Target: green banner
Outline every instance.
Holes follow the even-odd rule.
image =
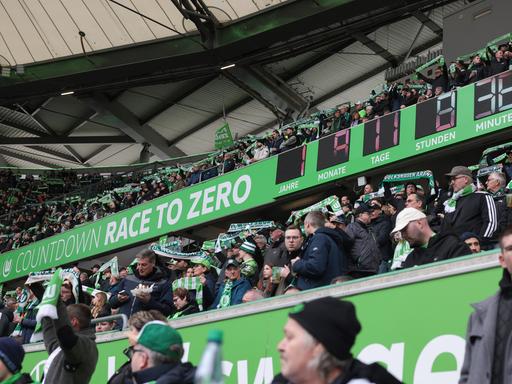
[[[230,129],[229,124],[226,122],[225,124],[216,130],[215,135],[215,148],[218,149],[222,149],[231,147],[234,143]]]
[[[0,283],[24,276],[33,271],[37,271],[111,252],[123,247],[131,246],[225,217],[271,204],[280,197],[355,175],[363,174],[368,170],[384,166],[499,131],[512,126],[512,104],[503,104],[486,101],[493,97],[497,100],[512,87],[512,72],[508,71],[479,83],[475,83],[432,99],[357,126],[337,132],[301,147],[296,148],[245,167],[191,186],[60,234],[5,253],[0,263]]]
[[[463,360],[465,343],[464,339],[468,317],[472,310],[470,303],[477,302],[496,292],[501,274],[499,267],[364,293],[348,297],[356,306],[358,317],[362,324],[362,331],[358,337],[353,351],[356,356],[366,362],[379,361],[398,378],[409,384],[457,384],[459,373]],[[227,383],[270,383],[273,376],[280,371],[279,356],[276,347],[283,336],[283,329],[290,307],[269,311],[264,309],[258,313],[186,327],[179,329],[184,339],[185,359],[197,365],[206,344],[208,329],[221,329],[224,333],[223,347],[224,369]],[[98,343],[100,354],[97,367],[91,383],[105,383],[107,378],[126,360],[121,351],[128,346],[127,339]],[[43,352],[26,353],[23,371],[31,372],[34,378],[40,378],[47,353]],[[318,294],[325,294],[325,290],[319,289]]]

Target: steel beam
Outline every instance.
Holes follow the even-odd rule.
[[[135,141],[127,135],[119,136],[74,136],[70,137],[62,136],[47,136],[49,135],[41,137],[10,137],[0,136],[0,145],[29,145],[52,144],[72,145],[75,144],[117,144],[134,143]]]
[[[379,44],[369,38],[362,32],[357,31],[351,33],[352,36],[372,51],[381,57],[388,62],[393,66],[397,66],[398,62],[397,58]]]
[[[443,37],[443,29],[436,23],[421,11],[417,10],[417,11],[412,12],[413,16],[424,25],[428,28],[434,33],[440,37]]]
[[[157,132],[148,124],[142,125],[134,114],[118,101],[110,101],[104,94],[96,94],[92,102],[95,109],[99,108],[110,113],[118,119],[121,123],[117,128],[133,139],[136,143],[146,143],[151,144],[150,151],[159,158],[164,159],[175,157],[184,156],[186,153],[175,147],[170,147],[166,139]]]
[[[61,167],[39,159],[24,155],[18,152],[14,152],[10,150],[8,150],[2,147],[0,147],[0,154],[14,158],[24,161],[39,165],[50,168],[63,168]]]
[[[27,147],[37,151],[40,152],[59,158],[59,159],[75,163],[77,163],[81,164],[74,156],[66,154],[50,149],[43,147],[39,145],[33,145],[31,146],[27,146]]]

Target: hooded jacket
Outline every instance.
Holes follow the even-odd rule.
[[[119,313],[125,314],[128,318],[133,314],[142,310],[147,310],[156,309],[166,316],[170,315],[173,307],[171,285],[170,281],[165,274],[161,271],[159,267],[154,267],[153,271],[148,277],[144,278],[140,276],[136,269],[133,275],[129,275],[119,283],[119,292],[125,290],[130,299],[122,303],[118,300],[117,295],[112,295],[108,301],[113,309],[119,308]],[[135,297],[130,291],[135,288],[140,284],[149,286],[153,285],[153,289],[151,293],[149,302],[145,303]]]
[[[142,370],[142,371],[132,373],[134,381],[130,380],[124,382],[132,384],[135,383],[139,384],[151,382],[157,384],[193,384],[196,368],[189,363],[171,364],[164,364]]]
[[[298,289],[303,290],[329,285],[334,278],[348,273],[348,264],[347,255],[344,249],[343,238],[339,232],[333,229],[327,228],[318,228],[313,235],[308,237],[303,248],[302,257],[294,263],[292,269],[297,275],[297,281],[296,285]]]
[[[415,247],[407,257],[403,265],[404,268],[407,268],[453,258],[456,257],[471,254],[471,251],[467,245],[462,241],[461,241],[457,235],[451,232],[441,233],[431,237],[426,248],[422,247]]]

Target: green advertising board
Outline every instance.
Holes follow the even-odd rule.
[[[277,198],[349,176],[361,174],[370,169],[396,162],[510,127],[512,122],[512,72],[508,71],[482,81],[357,126],[333,134],[265,160],[164,196],[83,226],[3,254],[0,269],[0,283],[24,276],[30,272],[44,269],[98,255],[212,221],[227,216],[272,203]]]
[[[466,273],[356,294],[346,297],[356,305],[358,317],[362,324],[362,331],[356,341],[353,353],[365,362],[379,361],[391,372],[408,384],[430,384],[435,383],[456,384],[463,359],[465,343],[464,339],[468,316],[472,310],[470,303],[478,302],[497,291],[501,272],[500,268],[489,268]],[[281,337],[291,304],[270,311],[273,303],[284,298],[267,299],[258,312],[192,326],[186,326],[186,318],[177,323],[185,343],[185,360],[198,364],[210,329],[221,329],[224,333],[223,356],[223,367],[227,383],[256,384],[270,383],[274,375],[280,371],[280,362],[276,347]],[[127,339],[98,343],[100,355],[92,383],[105,383],[110,375],[126,360],[121,351],[128,346]],[[31,372],[34,378],[40,377],[47,352],[30,352],[25,356],[24,371]],[[347,285],[320,289],[296,295],[297,299],[324,296],[338,288],[338,294],[353,283]],[[389,276],[409,282],[407,272],[398,272]],[[241,311],[257,304],[250,303],[239,306]],[[374,279],[370,278],[362,283],[371,286]],[[189,317],[191,321],[205,315],[199,314]]]

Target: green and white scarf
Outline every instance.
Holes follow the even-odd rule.
[[[287,225],[292,223],[297,222],[304,216],[310,212],[320,210],[325,212],[330,210],[326,207],[330,207],[333,213],[337,215],[341,215],[343,213],[341,205],[339,201],[338,197],[333,195],[310,206],[300,210],[296,211],[292,211],[291,215],[288,219],[286,223]]]
[[[111,274],[114,276],[119,276],[119,274],[118,259],[115,255],[112,259],[102,265],[96,273],[91,276],[96,278],[95,279],[95,288],[99,288],[100,286],[99,281],[102,275],[106,269],[110,268],[111,270]]]
[[[395,249],[394,252],[393,257],[392,264],[390,268],[392,270],[400,269],[411,251],[412,250],[409,243],[408,242],[404,240],[400,240],[397,244]]]
[[[106,298],[110,298],[111,294],[109,292],[105,292],[101,290],[82,285],[82,291],[87,294],[93,297],[98,293],[103,293],[108,297]]]
[[[249,278],[255,275],[257,271],[258,267],[257,262],[253,259],[252,258],[242,262],[240,267],[241,271],[241,274],[246,277]]]
[[[219,303],[216,308],[226,308],[230,306],[231,304],[231,295],[233,284],[232,280],[228,280],[225,284],[225,285],[220,298]]]
[[[39,303],[38,299],[34,297],[32,301],[28,302],[28,293],[25,298],[25,300],[23,304],[23,307],[18,306],[17,312],[20,316],[22,320],[25,317],[27,313],[37,307]],[[22,330],[21,320],[16,326],[14,330],[11,335],[13,337],[17,337],[21,336]]]
[[[407,181],[411,181],[421,179],[427,180],[430,190],[430,194],[435,194],[435,180],[432,171],[429,170],[421,171],[395,174],[389,174],[384,177],[381,184],[388,183],[403,183]]]
[[[259,221],[259,222],[237,223],[231,224],[228,230],[228,233],[247,231],[257,229],[273,228],[275,225],[274,221]]]
[[[196,302],[201,312],[203,309],[203,286],[199,277],[185,277],[183,278],[177,279],[172,283],[172,287],[173,291],[179,288],[184,288],[188,290],[188,291],[195,290],[196,294]]]
[[[444,209],[445,213],[450,213],[455,211],[456,209],[457,200],[462,197],[468,196],[476,191],[476,187],[472,184],[470,184],[465,187],[452,195],[452,197],[444,202]]]

